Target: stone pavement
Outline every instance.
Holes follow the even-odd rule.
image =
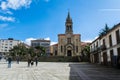
[[[39,62],[37,68],[35,65],[31,67],[27,67],[27,62],[20,62],[20,64],[18,64],[15,62],[12,63],[12,67],[11,68],[7,68],[7,62],[3,61],[1,62],[0,63],[0,80],[120,80],[120,70],[112,68],[102,67],[98,65],[94,65],[87,63],[68,63],[52,62]]]

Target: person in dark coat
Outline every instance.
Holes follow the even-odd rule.
[[[28,67],[30,67],[31,61],[31,57],[32,56],[28,55]]]
[[[31,60],[31,66],[35,65],[34,64],[34,62],[32,58]]]
[[[16,57],[17,63],[18,65],[19,63],[19,59],[20,61],[19,56]]]
[[[12,59],[10,55],[8,58],[8,68],[11,68],[11,65]]]
[[[38,64],[38,58],[39,57],[35,56],[35,61],[37,67]]]

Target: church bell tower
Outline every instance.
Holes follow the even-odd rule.
[[[68,11],[68,15],[66,19],[66,24],[65,22],[66,29],[65,33],[68,34],[73,34],[73,28],[72,23],[73,25],[72,20],[70,16],[70,13]]]

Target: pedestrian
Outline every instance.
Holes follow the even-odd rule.
[[[38,58],[39,57],[35,56],[35,61],[37,67],[38,64]]]
[[[33,66],[34,65],[34,61],[32,59],[31,61],[31,66]]]
[[[30,67],[31,61],[31,57],[29,53],[28,58],[28,67]]]
[[[17,63],[18,65],[19,63],[19,59],[20,61],[19,56],[16,57]]]
[[[8,68],[11,68],[11,64],[12,58],[10,55],[8,58]]]

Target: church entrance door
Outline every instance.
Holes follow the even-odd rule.
[[[67,52],[67,56],[72,56],[71,50],[68,50]]]

